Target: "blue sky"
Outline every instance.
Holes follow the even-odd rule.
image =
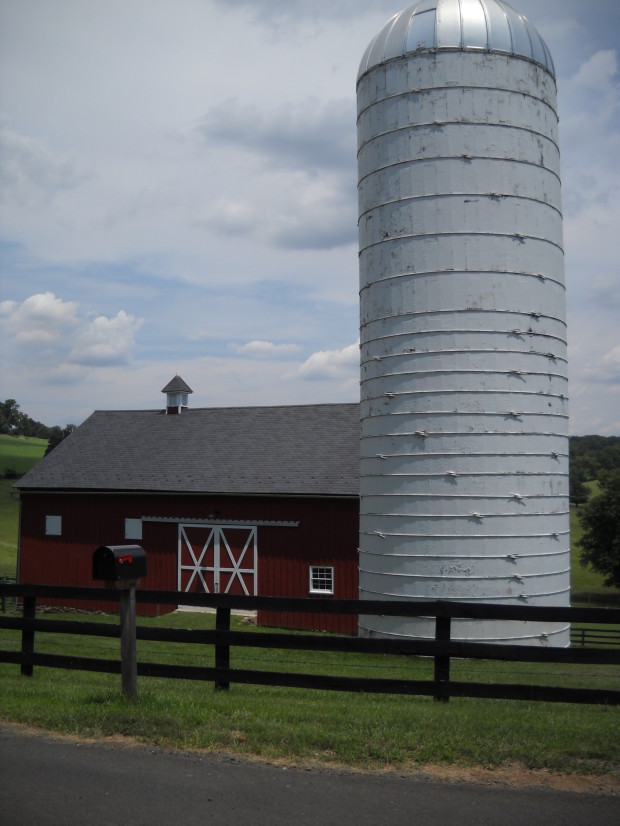
[[[375,0],[79,0],[0,0],[0,398],[16,398],[25,413],[48,424],[79,423],[96,408],[154,408],[164,404],[159,390],[178,372],[193,387],[192,406],[308,403],[358,400],[359,390],[355,78],[365,45],[403,4]],[[620,88],[617,39],[620,26],[618,0],[521,0],[513,4],[535,24],[552,51],[558,79],[568,306],[572,433],[620,434],[620,299],[617,246],[620,218]]]

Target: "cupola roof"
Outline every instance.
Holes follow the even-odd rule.
[[[181,377],[177,374],[161,391],[163,393],[193,393],[193,391]]]

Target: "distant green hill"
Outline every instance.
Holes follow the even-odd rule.
[[[18,476],[22,476],[42,458],[48,445],[48,439],[24,437],[18,437],[0,434],[0,477],[6,477],[14,473]]]
[[[11,436],[0,434],[0,575],[14,575],[16,570],[17,538],[18,533],[19,503],[18,495],[12,488],[15,481],[23,475],[43,457],[48,443],[46,439]]]

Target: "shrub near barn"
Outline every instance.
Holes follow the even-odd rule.
[[[601,492],[590,499],[580,510],[579,519],[584,532],[577,545],[581,549],[580,558],[581,564],[590,566],[604,577],[604,585],[620,588],[620,469],[602,475],[600,479]]]

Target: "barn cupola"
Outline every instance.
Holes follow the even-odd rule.
[[[188,397],[193,391],[179,375],[175,375],[175,377],[163,388],[161,392],[166,394],[166,414],[180,414],[188,409]]]

